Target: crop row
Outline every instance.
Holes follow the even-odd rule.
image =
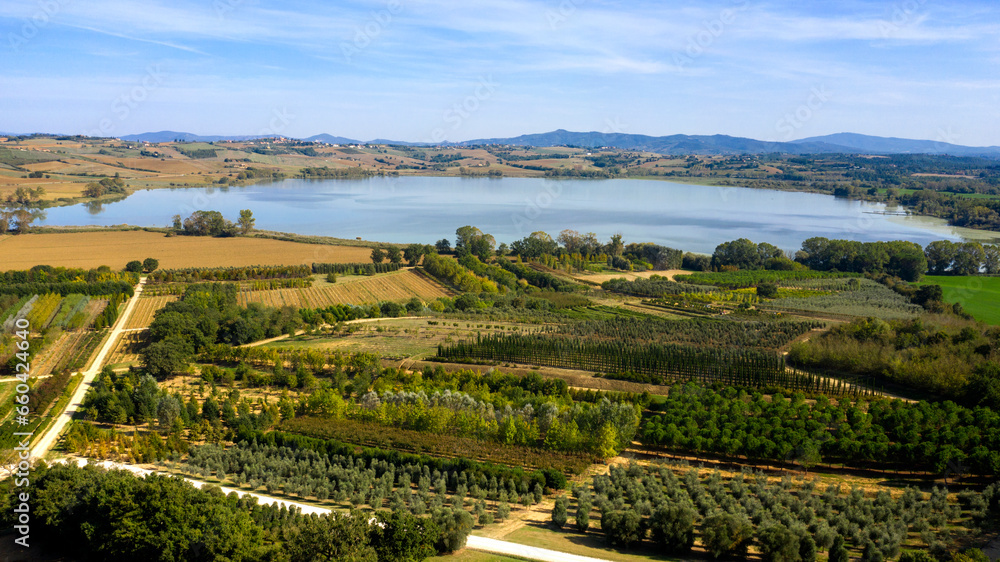
[[[813,321],[801,322],[745,322],[711,319],[696,319],[676,320],[656,318],[636,318],[618,317],[613,319],[581,322],[565,325],[551,331],[551,334],[592,339],[632,342],[667,342],[709,347],[734,348],[779,349],[801,335],[815,328],[823,327],[822,323]]]
[[[322,308],[334,304],[353,304],[372,303],[384,301],[402,301],[415,297],[425,300],[431,300],[441,297],[449,296],[450,292],[436,283],[412,271],[405,271],[400,273],[321,287],[311,287],[307,289],[283,289],[268,291],[241,291],[239,297],[241,306],[251,302],[260,302],[274,307],[289,306],[296,308]]]
[[[313,272],[311,267],[303,265],[296,266],[253,266],[218,268],[190,268],[157,270],[148,275],[148,283],[194,282],[205,281],[235,281],[255,279],[298,278],[310,277]]]
[[[281,429],[293,433],[362,446],[444,458],[461,459],[534,469],[552,469],[562,472],[575,474],[581,472],[595,460],[591,455],[582,453],[570,453],[523,446],[507,446],[494,442],[456,436],[431,434],[412,430],[396,429],[389,431],[382,425],[352,420],[330,420],[313,417],[299,417],[282,422]]]
[[[741,270],[728,272],[699,272],[683,275],[676,275],[673,280],[698,285],[711,285],[731,289],[754,287],[762,283],[774,283],[788,285],[795,281],[817,279],[836,279],[848,277],[859,277],[858,273],[831,272],[804,270],[781,271],[775,270]]]

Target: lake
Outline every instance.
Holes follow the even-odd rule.
[[[252,209],[258,229],[380,241],[431,243],[445,237],[453,242],[456,228],[472,224],[507,244],[541,229],[555,238],[563,228],[594,233],[603,241],[619,231],[627,243],[647,241],[695,252],[711,253],[718,243],[743,237],[772,243],[786,250],[797,250],[804,239],[814,236],[860,240],[909,240],[924,245],[933,240],[983,236],[981,232],[948,226],[940,219],[883,215],[884,205],[835,198],[827,195],[727,187],[703,186],[652,180],[615,179],[605,180],[553,180],[537,178],[501,178],[411,177],[404,176],[349,180],[288,180],[242,187],[188,188],[141,190],[118,202],[49,208],[39,225],[108,225],[169,226],[174,215],[186,217],[196,210],[217,210],[234,223],[241,209]]]

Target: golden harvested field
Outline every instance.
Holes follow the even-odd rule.
[[[125,329],[134,329],[147,328],[152,323],[155,313],[162,308],[168,303],[179,299],[178,295],[164,295],[166,296],[144,297],[140,297],[129,319]]]
[[[289,265],[310,264],[314,262],[333,263],[370,262],[370,248],[299,243],[260,238],[221,238],[178,236],[166,237],[163,233],[142,231],[93,231],[89,232],[10,235],[0,237],[0,270],[27,269],[40,264],[69,267],[90,268],[106,265],[114,269],[122,269],[128,261],[152,257],[158,260],[161,268],[208,267],[223,267],[257,265]]]
[[[283,289],[264,291],[240,291],[240,304],[244,305],[250,302],[258,302],[277,307],[287,305],[299,308],[317,308],[337,304],[355,304],[372,303],[380,301],[405,301],[415,296],[425,301],[447,296],[451,296],[455,293],[423,274],[412,270],[405,270],[397,272],[359,280],[303,289]]]

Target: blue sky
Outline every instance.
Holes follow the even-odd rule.
[[[563,129],[650,134],[725,134],[769,140],[788,140],[843,131],[944,141],[977,146],[1000,144],[1000,8],[994,0],[955,2],[936,0],[767,2],[756,0],[669,2],[577,0],[489,0],[473,2],[396,0],[349,2],[238,0],[33,0],[3,0],[0,13],[0,131],[121,135],[165,129],[203,134],[277,134],[302,137],[324,132],[363,140],[452,141]]]

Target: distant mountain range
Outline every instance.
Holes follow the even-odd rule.
[[[138,134],[121,136],[121,140],[133,142],[146,142],[155,143],[172,142],[177,140],[187,142],[215,142],[225,140],[248,140],[261,137],[263,135],[213,135],[203,136],[185,132],[165,131],[151,132]]]
[[[667,155],[698,154],[788,153],[793,154],[839,153],[892,154],[916,153],[1000,157],[1000,147],[969,147],[933,141],[880,137],[849,133],[841,133],[786,142],[762,141],[748,138],[723,135],[687,135],[653,136],[617,133],[581,132],[559,130],[548,133],[524,135],[512,138],[478,139],[455,143],[459,145],[487,144],[491,143],[516,145],[549,146],[569,145],[587,147],[611,146],[628,150],[643,150]]]
[[[944,142],[872,136],[852,133],[840,133],[785,142],[766,141],[723,135],[683,135],[653,136],[621,133],[575,132],[560,129],[549,133],[530,134],[507,138],[476,139],[453,143],[441,143],[450,146],[467,146],[481,144],[497,144],[538,147],[567,145],[591,148],[612,147],[627,150],[642,150],[666,155],[699,154],[711,155],[776,153],[799,154],[840,153],[887,154],[946,154],[958,156],[981,156],[1000,159],[1000,146],[980,147],[963,146]],[[261,137],[257,135],[230,136],[220,135],[205,136],[171,131],[122,136],[123,141],[167,142],[178,140],[193,142],[213,142],[223,140],[246,140]],[[319,134],[300,140],[338,144],[396,144],[416,146],[428,146],[431,144],[379,139],[364,141],[326,134]]]

